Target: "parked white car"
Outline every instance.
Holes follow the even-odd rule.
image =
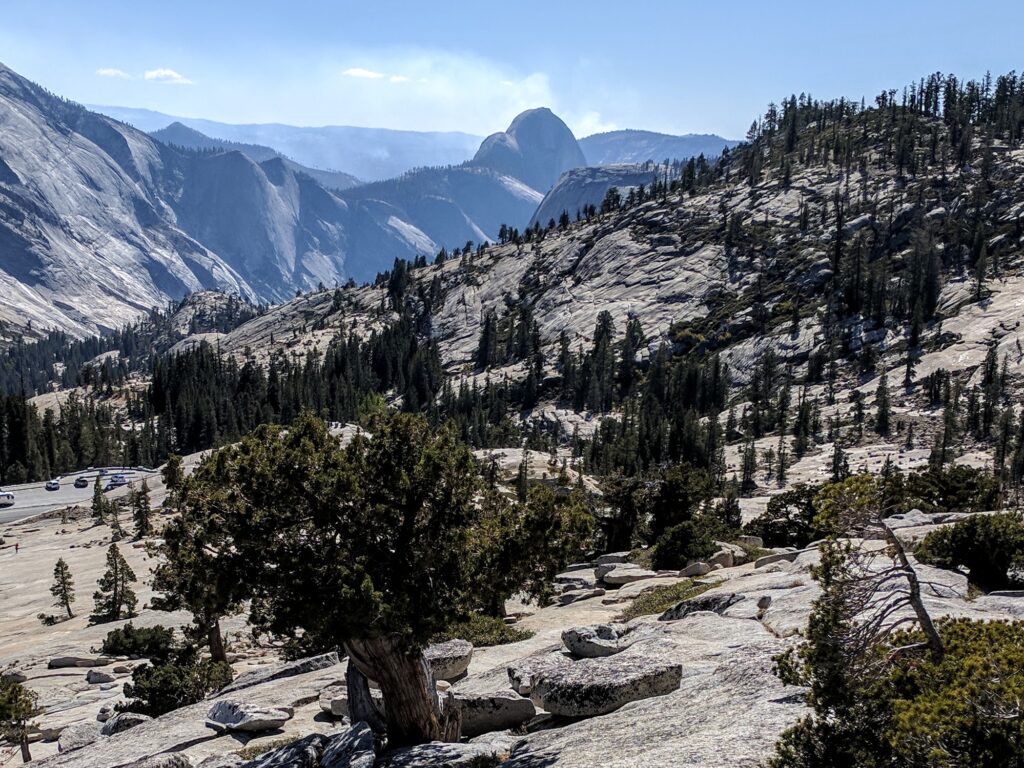
[[[0,490],[0,508],[5,508],[13,506],[15,502],[15,493]]]
[[[44,488],[48,491],[56,491],[60,490],[61,486],[59,479],[52,479],[47,481]]]

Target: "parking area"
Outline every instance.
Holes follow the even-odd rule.
[[[46,490],[44,482],[17,485],[3,486],[3,490],[15,493],[15,502],[13,506],[0,509],[0,524],[12,522],[52,510],[75,505],[88,506],[91,502],[95,478],[102,473],[100,481],[105,483],[113,474],[123,474],[130,484],[107,492],[107,496],[115,498],[127,494],[133,486],[145,479],[159,477],[158,471],[141,468],[108,467],[88,470],[64,475],[59,478],[61,484],[59,490]],[[86,478],[87,483],[83,489],[74,487],[75,480],[80,477]]]

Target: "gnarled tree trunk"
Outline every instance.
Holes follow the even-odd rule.
[[[431,671],[419,650],[412,650],[395,636],[382,637],[349,641],[346,645],[349,655],[349,663],[355,665],[359,672],[377,682],[384,697],[389,747],[411,745],[434,741],[458,741],[461,725],[458,710],[451,706],[452,697],[448,697],[446,707],[442,710]]]
[[[372,698],[367,678],[350,658],[346,672],[346,681],[348,697],[348,712],[351,723],[365,722],[376,734],[387,734],[387,725],[384,718]]]
[[[226,653],[220,626],[219,618],[215,618],[207,624],[207,638],[212,660],[215,662],[227,662]]]

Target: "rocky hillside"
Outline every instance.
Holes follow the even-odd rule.
[[[739,142],[711,134],[700,134],[672,135],[640,130],[618,130],[588,136],[579,141],[588,165],[595,166],[644,163],[648,161],[659,162],[676,159],[682,160],[702,155],[709,158],[716,157],[725,149],[735,147]]]
[[[280,158],[290,170],[310,176],[327,189],[332,190],[343,190],[359,185],[360,180],[349,174],[337,171],[312,168],[295,162],[270,147],[211,138],[179,122],[175,122],[149,135],[163,143],[192,150],[203,150],[211,152],[221,152],[238,151],[258,163],[273,159]]]
[[[481,137],[458,132],[426,132],[343,126],[303,127],[279,124],[232,124],[209,120],[168,115],[150,110],[113,106],[89,106],[94,110],[149,132],[159,131],[177,122],[217,140],[270,147],[304,165],[314,168],[336,169],[366,181],[377,181],[395,177],[415,168],[459,164],[471,158],[481,142]]]

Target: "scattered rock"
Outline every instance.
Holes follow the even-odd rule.
[[[557,602],[562,605],[567,605],[584,600],[605,595],[607,590],[601,588],[595,588],[591,589],[580,589],[567,591],[560,594],[557,598]]]
[[[509,690],[489,694],[455,693],[455,706],[461,711],[463,736],[472,737],[491,732],[508,730],[519,727],[533,718],[537,713],[532,701],[519,695],[515,691]]]
[[[102,735],[109,736],[119,733],[153,719],[147,715],[130,712],[124,712],[115,715],[106,720],[101,729]]]
[[[128,674],[132,672],[132,667],[124,664],[113,667],[112,672],[115,674]]]
[[[90,669],[86,675],[86,681],[90,684],[95,685],[105,683],[110,683],[115,682],[116,678],[112,674],[96,669]]]
[[[97,722],[83,722],[70,725],[62,730],[57,740],[59,753],[66,753],[79,749],[93,743],[102,737],[101,731],[102,725]]]
[[[679,576],[689,578],[704,576],[712,571],[712,567],[706,562],[697,561],[699,562],[691,563],[677,573]]]
[[[574,628],[563,631],[561,635],[562,641],[574,658],[594,658],[610,656],[622,650],[619,642],[623,630],[622,625],[600,624],[593,626]]]
[[[541,673],[534,679],[530,696],[534,703],[551,714],[566,717],[589,717],[609,713],[630,702],[670,693],[678,688],[682,677],[682,666],[676,663],[636,656],[617,655],[609,658],[579,660]]]
[[[430,666],[434,676],[435,680],[453,681],[464,675],[471,661],[473,648],[472,644],[467,641],[459,639],[454,639],[449,641],[429,646],[424,652],[424,657]]]
[[[784,552],[778,552],[760,557],[755,562],[755,568],[760,568],[775,563],[784,562],[793,562],[799,554],[798,550]]]
[[[293,716],[294,711],[291,707],[270,708],[247,705],[238,701],[228,699],[215,702],[207,714],[207,725],[219,731],[234,731],[257,732],[278,729]]]
[[[724,548],[719,550],[707,560],[708,564],[713,567],[718,566],[724,568],[731,568],[734,564],[734,553],[729,549]]]
[[[526,696],[530,695],[535,681],[541,676],[551,671],[559,669],[573,662],[567,655],[559,652],[527,657],[516,661],[509,665],[506,669],[510,684],[512,689],[521,695]]]
[[[693,613],[701,611],[709,611],[720,615],[733,605],[745,599],[744,595],[733,593],[710,595],[701,595],[682,601],[666,611],[659,617],[659,621],[672,621],[679,620]]]
[[[96,717],[97,721],[102,723],[107,721],[114,715],[115,711],[112,705],[107,704],[102,706],[98,712]]]
[[[760,536],[746,535],[741,535],[736,537],[737,543],[747,547],[760,549],[763,548],[763,540]]]

